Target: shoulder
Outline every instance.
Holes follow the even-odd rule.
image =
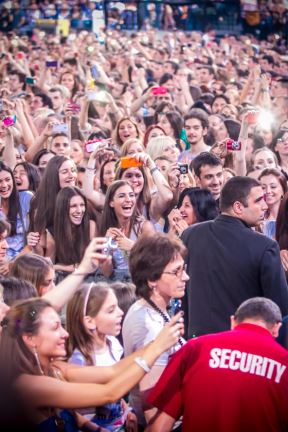
[[[82,353],[77,349],[75,349],[72,354],[68,361],[70,363],[84,366],[85,364],[86,366],[86,361]]]
[[[31,191],[23,191],[19,192],[19,199],[21,207],[30,206],[30,203],[34,195]]]

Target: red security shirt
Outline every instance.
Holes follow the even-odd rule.
[[[239,325],[232,331],[203,336],[190,341],[174,355],[148,399],[151,404],[177,420],[183,414],[183,432],[190,432],[258,432],[287,431],[288,427],[288,352],[277,343],[266,329],[256,325],[244,323]]]

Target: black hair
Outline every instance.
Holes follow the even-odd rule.
[[[202,166],[206,165],[213,166],[217,166],[222,165],[221,159],[212,153],[206,152],[202,152],[202,153],[195,157],[193,161],[191,162],[190,169],[192,168],[192,169],[197,177],[200,177],[201,171]]]
[[[204,189],[197,187],[193,188],[187,188],[182,191],[180,195],[177,207],[180,208],[182,205],[184,199],[187,195],[189,199],[195,213],[196,218],[197,222],[202,222],[215,219],[218,216],[219,212],[218,206],[210,191],[208,189]]]
[[[221,212],[224,212],[231,208],[236,201],[241,202],[246,208],[247,204],[247,199],[250,192],[253,187],[261,187],[261,183],[257,180],[249,177],[235,176],[227,181],[222,190],[220,196],[220,208]]]

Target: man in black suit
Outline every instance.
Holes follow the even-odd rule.
[[[188,338],[204,334],[229,330],[230,317],[238,306],[244,301],[252,297],[263,296],[271,299],[279,306],[283,315],[288,315],[288,290],[284,271],[280,259],[279,248],[276,242],[261,234],[254,231],[250,227],[257,226],[263,219],[267,206],[265,202],[261,185],[257,180],[246,177],[233,177],[223,187],[220,198],[221,215],[214,220],[197,224],[184,231],[182,239],[188,250],[187,259],[188,273],[190,277],[186,294],[186,322]]]

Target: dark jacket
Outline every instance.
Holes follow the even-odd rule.
[[[184,308],[187,312],[185,318],[189,339],[195,335],[224,331],[230,329],[230,316],[234,314],[238,306],[248,298],[259,296],[270,298],[280,307],[283,315],[288,315],[288,289],[284,271],[281,263],[278,244],[267,237],[254,231],[239,219],[226,215],[220,215],[215,220],[201,223],[194,225],[185,230],[182,236],[182,240],[188,249],[187,260],[188,272],[190,279],[187,285],[186,296],[184,300]]]

